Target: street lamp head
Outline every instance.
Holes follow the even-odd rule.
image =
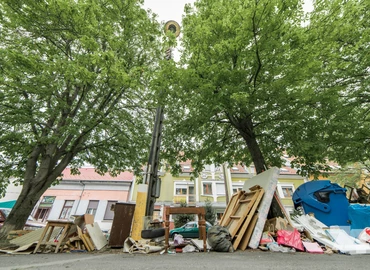
[[[167,21],[164,28],[166,33],[168,31],[169,31],[173,33],[176,37],[178,37],[180,33],[180,26],[176,21],[170,20],[171,21]]]

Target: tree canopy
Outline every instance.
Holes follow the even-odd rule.
[[[293,0],[286,1],[198,0],[193,6],[188,5],[185,10],[186,15],[183,20],[182,57],[179,64],[169,63],[165,71],[169,85],[165,103],[168,116],[163,138],[167,160],[176,168],[176,161],[191,159],[196,173],[202,170],[204,163],[244,163],[248,165],[253,162],[258,173],[272,166],[280,167],[282,163],[281,157],[285,153],[296,158],[291,164],[303,175],[312,174],[316,176],[320,172],[331,169],[326,164],[326,158],[344,161],[350,158],[356,159],[354,147],[363,144],[359,134],[367,128],[358,121],[364,114],[364,105],[359,105],[358,96],[368,91],[369,57],[366,49],[369,45],[366,16],[368,4],[363,1],[317,1],[313,11],[307,14],[302,10],[303,1]],[[341,156],[347,146],[349,155]],[[349,139],[352,145],[348,146]]]
[[[22,226],[42,193],[61,175],[64,168],[68,165],[75,169],[85,163],[91,164],[101,173],[109,172],[114,175],[124,170],[140,171],[143,164],[147,161],[155,104],[149,85],[158,67],[158,62],[163,56],[162,30],[154,15],[141,8],[142,1],[86,0],[61,0],[43,1],[5,0],[0,2],[0,101],[0,194],[11,177],[24,185],[22,192],[2,231],[7,224],[18,227]],[[17,211],[17,218],[13,215]]]

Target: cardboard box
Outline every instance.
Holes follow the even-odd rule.
[[[266,220],[264,230],[274,234],[279,230],[284,230],[291,231],[294,229],[287,223],[289,222],[285,219],[280,217],[276,217],[271,219]]]

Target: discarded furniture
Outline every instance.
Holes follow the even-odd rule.
[[[249,192],[244,191],[239,191],[237,195],[233,196],[226,209],[221,222],[220,225],[228,229],[230,236],[232,240],[234,250],[238,249],[245,250],[250,240],[252,233],[257,221],[258,216],[256,215],[256,211],[264,194],[264,190],[258,185],[254,185],[256,186],[251,187]]]
[[[76,226],[73,222],[69,221],[59,220],[50,220],[47,224],[43,231],[35,249],[33,253],[35,253],[39,250],[40,246],[42,250],[48,245],[55,246],[55,253],[58,253],[58,251],[63,251],[64,245],[67,243],[70,230],[71,230],[72,226]],[[53,232],[55,228],[61,228],[60,233],[52,239],[50,239]]]
[[[135,209],[135,204],[125,203],[116,203],[114,209],[114,216],[108,244],[111,247],[123,247],[125,241],[130,235],[132,222]]]
[[[165,251],[167,252],[169,245],[169,228],[170,220],[169,218],[171,214],[194,214],[198,215],[199,235],[199,239],[203,239],[203,251],[206,252],[207,250],[206,236],[205,217],[205,208],[203,207],[166,207],[165,210]]]
[[[347,196],[349,203],[353,203],[370,204],[370,189],[366,185],[362,184],[362,186],[358,188],[353,187],[348,185],[344,185],[344,189],[345,187],[347,190]]]

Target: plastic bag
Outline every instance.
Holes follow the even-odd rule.
[[[184,240],[182,235],[178,234],[176,236],[175,234],[174,241],[174,245],[180,245],[184,243]]]
[[[208,243],[211,247],[213,251],[226,252],[234,252],[233,246],[231,240],[232,238],[227,228],[224,227],[219,225],[215,225],[208,229],[207,236],[207,241]]]
[[[358,239],[364,242],[370,243],[370,227],[367,227],[363,229],[360,233],[358,237]]]
[[[282,230],[278,230],[277,235],[277,243],[283,245],[295,248],[296,249],[302,251],[304,251],[304,247],[302,243],[302,241],[300,237],[300,234],[297,229],[293,228],[295,229],[292,231]]]
[[[290,248],[278,245],[276,242],[272,242],[267,244],[267,248],[271,251],[287,253],[290,252],[295,252],[295,249],[294,248]]]
[[[272,236],[271,236],[269,232],[265,231],[267,232],[263,232],[260,242],[260,245],[265,245],[269,243],[274,242],[274,240]]]

